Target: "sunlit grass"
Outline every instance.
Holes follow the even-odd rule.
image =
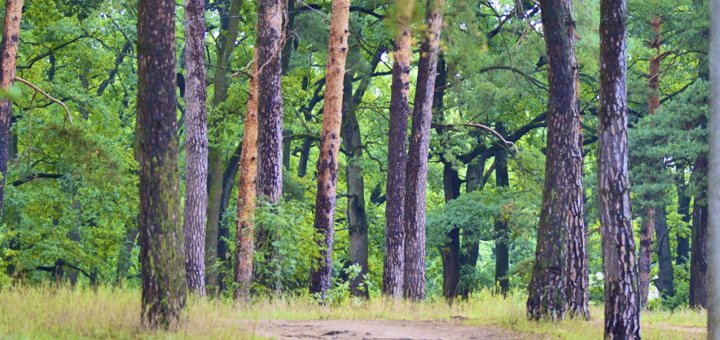
[[[409,320],[451,320],[474,326],[494,326],[513,331],[531,338],[602,339],[602,306],[591,306],[593,319],[589,322],[578,320],[568,320],[556,323],[526,321],[523,294],[514,294],[505,299],[483,292],[476,294],[470,301],[448,304],[441,300],[414,304],[377,298],[369,301],[351,300],[332,306],[321,306],[307,298],[289,298],[283,297],[246,304],[236,305],[227,300],[189,299],[184,326],[172,332],[150,332],[142,328],[139,318],[140,310],[140,295],[138,290],[103,288],[58,289],[57,288],[16,288],[0,291],[0,337],[41,339],[62,338],[222,338],[228,339],[251,338],[256,326],[253,320],[366,319]],[[689,310],[680,310],[673,312],[644,312],[642,318],[644,339],[704,339],[705,313]]]

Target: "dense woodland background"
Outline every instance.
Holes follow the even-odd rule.
[[[138,233],[139,181],[135,149],[137,93],[137,2],[111,0],[24,1],[16,74],[67,105],[73,118],[68,120],[64,108],[18,82],[5,94],[13,100],[9,158],[0,231],[0,285],[53,283],[76,285],[140,286]],[[488,1],[446,0],[435,83],[427,181],[426,296],[432,299],[466,297],[479,290],[526,291],[531,280],[543,186],[546,146],[548,67],[539,4],[527,0]],[[652,242],[648,275],[650,286],[648,309],[705,306],[707,208],[705,186],[707,169],[708,29],[707,1],[697,0],[629,0],[627,59],[628,120],[633,222],[638,250]],[[395,8],[391,1],[356,0],[350,8],[349,36],[344,91],[332,265],[332,285],[325,298],[338,303],[352,295],[373,297],[381,294],[385,241],[387,191],[389,117]],[[255,253],[253,295],[308,294],[308,282],[320,253],[314,224],[320,137],[325,88],[331,1],[288,0],[284,21],[287,26],[280,62],[282,87],[282,197],[276,205],[260,199],[254,222],[268,234]],[[255,1],[217,0],[205,2],[208,151],[208,201],[205,252],[206,279],[208,295],[232,296],[237,217],[238,173],[256,41],[257,7]],[[579,112],[582,117],[583,178],[590,300],[603,301],[603,281],[596,167],[600,74],[599,1],[572,1],[576,27],[576,52],[579,69]],[[184,195],[187,92],[186,42],[183,3],[175,4],[177,60],[177,132],[180,142],[181,200]],[[416,2],[410,26],[417,36],[411,43],[409,100],[412,107],[426,4]]]

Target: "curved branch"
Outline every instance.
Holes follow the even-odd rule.
[[[41,94],[50,100],[54,102],[63,107],[66,113],[66,120],[69,120],[72,125],[72,117],[70,112],[67,106],[61,101],[51,96],[46,92],[41,89],[37,86],[30,82],[22,78],[15,76],[15,80],[24,84],[30,87],[37,92]]]

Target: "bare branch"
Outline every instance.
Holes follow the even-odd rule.
[[[51,96],[46,92],[41,89],[37,86],[30,82],[24,79],[19,77],[15,77],[15,80],[20,82],[30,87],[37,92],[41,94],[50,100],[54,102],[63,107],[66,113],[66,120],[69,120],[71,124],[73,123],[71,114],[66,104],[59,100]]]

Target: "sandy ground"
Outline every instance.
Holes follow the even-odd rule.
[[[493,327],[482,327],[464,326],[455,321],[404,321],[382,320],[320,320],[298,321],[259,321],[248,324],[249,328],[253,330],[253,335],[277,339],[522,339],[521,335]]]

